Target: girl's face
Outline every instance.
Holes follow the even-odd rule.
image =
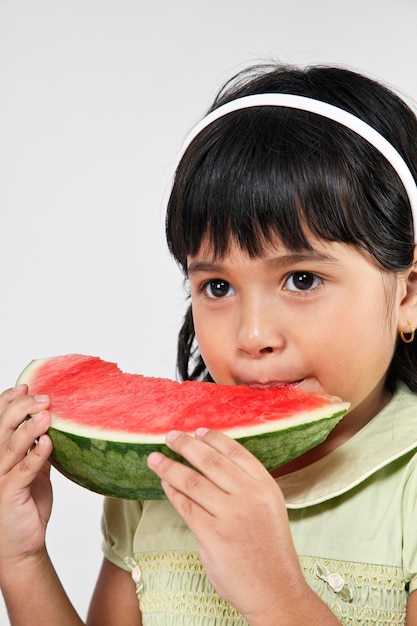
[[[201,354],[213,379],[220,384],[251,384],[261,386],[291,384],[308,391],[324,391],[351,403],[351,414],[357,412],[359,420],[372,417],[388,399],[384,386],[384,380],[397,340],[398,327],[407,331],[407,320],[403,311],[407,290],[406,273],[395,276],[381,271],[368,254],[351,245],[311,239],[312,249],[295,252],[286,248],[281,242],[270,246],[266,255],[252,259],[235,244],[231,245],[229,253],[222,258],[216,258],[209,246],[202,246],[198,254],[188,258],[188,271],[196,336]]]

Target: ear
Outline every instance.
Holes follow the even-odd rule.
[[[403,297],[400,304],[398,322],[398,332],[410,333],[410,323],[417,330],[417,246],[415,246],[413,264],[403,275]]]

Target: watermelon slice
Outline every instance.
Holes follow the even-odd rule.
[[[323,394],[307,394],[292,387],[260,389],[249,386],[228,386],[189,381],[181,383],[170,380],[124,373],[114,364],[95,357],[74,354],[31,361],[17,381],[28,384],[30,394],[47,393],[51,399],[52,422],[49,431],[54,447],[51,457],[52,464],[63,474],[78,484],[101,494],[126,499],[159,499],[165,497],[158,478],[147,466],[147,456],[152,451],[158,450],[169,456],[184,461],[165,445],[165,434],[173,428],[191,433],[201,426],[222,431],[241,442],[270,470],[293,459],[322,442],[348,409],[348,404]]]

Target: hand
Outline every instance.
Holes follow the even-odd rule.
[[[52,504],[52,490],[49,478],[49,465],[47,461],[52,449],[52,443],[46,433],[50,423],[50,415],[47,410],[50,399],[46,396],[35,397],[28,395],[26,385],[19,385],[0,394],[0,569],[10,567],[10,563],[33,556],[44,548],[46,527],[50,516]],[[25,420],[28,415],[34,415],[32,419]]]
[[[275,481],[257,459],[238,443],[221,433],[199,429],[194,438],[184,433],[173,432],[168,435],[167,442],[171,449],[183,456],[198,471],[170,459],[159,453],[152,453],[148,460],[149,467],[161,478],[166,495],[195,535],[199,546],[200,556],[208,576],[216,591],[231,604],[252,624],[282,623],[278,619],[280,612],[285,613],[288,603],[298,602],[306,585],[293,545],[283,495]]]

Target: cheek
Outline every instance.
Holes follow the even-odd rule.
[[[350,399],[358,390],[371,388],[377,384],[383,379],[390,364],[395,347],[396,335],[388,327],[386,318],[382,325],[368,326],[360,323],[360,319],[357,324],[351,323],[339,328],[338,333],[333,336],[333,340],[324,338],[316,355],[319,363],[317,372],[324,386],[328,392]]]
[[[227,333],[224,332],[223,327],[210,323],[205,323],[201,325],[197,324],[196,327],[196,340],[203,358],[212,358],[223,352],[222,348],[228,349],[227,342]]]
[[[207,352],[214,348],[218,342],[219,335],[221,332],[221,328],[216,328],[211,319],[202,313],[199,307],[193,306],[193,316],[195,335],[197,343],[201,352]]]
[[[196,341],[201,355],[211,375],[216,381],[224,379],[230,357],[233,353],[232,339],[233,333],[224,322],[221,325],[217,320],[205,315],[200,316],[198,308],[193,313],[194,324]]]

